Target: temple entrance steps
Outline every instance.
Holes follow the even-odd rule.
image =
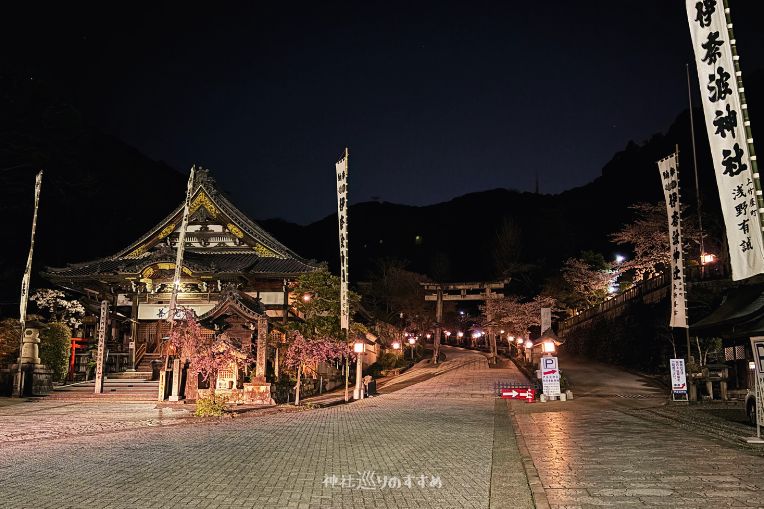
[[[152,368],[151,363],[155,360],[163,360],[161,353],[145,353],[144,355],[136,367],[136,371],[141,372],[151,372]]]
[[[103,385],[103,394],[94,394],[95,384],[93,380],[57,387],[46,397],[50,399],[75,400],[88,399],[101,399],[135,401],[156,401],[158,392],[158,382],[137,378],[122,378],[118,379],[106,378]]]
[[[149,367],[149,371],[140,371],[128,372],[130,371],[115,373],[108,373],[106,377],[110,380],[135,379],[139,379],[147,381],[150,381],[152,377],[152,373]]]

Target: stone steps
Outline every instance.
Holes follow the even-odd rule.
[[[106,378],[103,385],[103,394],[94,394],[95,384],[94,380],[54,388],[47,399],[99,399],[107,398],[111,400],[148,401],[155,401],[158,393],[158,381],[148,381],[142,378]]]

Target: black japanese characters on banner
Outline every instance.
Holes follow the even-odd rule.
[[[707,128],[727,234],[733,280],[740,280],[764,272],[764,243],[762,239],[760,213],[756,193],[758,176],[754,175],[749,150],[743,111],[747,107],[741,104],[739,92],[739,73],[730,38],[731,28],[725,14],[725,8],[721,0],[686,0],[688,20],[694,48]]]
[[[348,157],[347,150],[342,159],[336,163],[337,190],[338,208],[339,238],[340,252],[340,278],[341,288],[340,303],[341,311],[340,309],[341,328],[347,330],[349,326],[348,273],[348,233],[347,212],[348,206],[347,199]]]
[[[672,288],[671,301],[672,311],[670,319],[670,326],[688,328],[686,305],[686,290],[683,261],[683,247],[681,229],[681,202],[679,188],[678,165],[678,153],[657,162],[666,203],[669,230],[669,247],[671,251],[671,272]]]

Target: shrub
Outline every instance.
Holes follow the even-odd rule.
[[[60,382],[64,380],[68,371],[70,350],[71,348],[71,330],[64,322],[52,322],[48,324],[48,329],[42,330],[40,333],[39,355],[42,363],[53,371],[52,377],[54,381]]]
[[[194,414],[197,417],[219,417],[223,415],[227,401],[227,398],[213,395],[207,396],[209,397],[199,398],[196,402],[196,408]]]

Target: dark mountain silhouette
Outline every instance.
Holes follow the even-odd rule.
[[[6,242],[0,250],[0,300],[4,303],[3,314],[16,314],[22,274],[29,246],[34,192],[34,176],[39,169],[44,169],[34,261],[33,287],[45,283],[36,276],[44,265],[60,266],[111,254],[131,242],[175,206],[184,194],[185,177],[165,164],[151,160],[133,148],[87,124],[76,109],[63,100],[55,97],[43,84],[0,75],[0,181],[4,194],[0,209],[3,217]]]
[[[656,202],[664,199],[655,162],[671,153],[679,146],[682,201],[693,215],[697,212],[689,108],[679,115],[665,133],[656,134],[640,144],[631,141],[604,166],[601,176],[589,184],[555,195],[541,195],[504,189],[498,189],[468,194],[444,203],[420,207],[372,202],[354,204],[349,209],[350,263],[351,280],[365,278],[373,268],[376,259],[391,257],[410,261],[410,269],[443,280],[480,280],[499,277],[493,255],[500,226],[506,218],[520,228],[520,262],[538,266],[533,278],[537,284],[558,271],[563,261],[585,250],[600,251],[608,257],[627,249],[610,244],[608,236],[634,217],[628,206],[641,201]],[[336,215],[332,215],[306,226],[298,226],[279,220],[260,221],[262,225],[303,255],[328,262],[335,272],[338,267]],[[722,220],[702,109],[694,108],[698,177],[706,233],[718,238]],[[764,118],[760,99],[764,94],[764,72],[756,72],[746,79],[751,118]]]
[[[419,207],[373,202],[360,203],[350,206],[350,276],[355,281],[367,278],[378,258],[393,257],[410,261],[410,269],[441,280],[478,280],[499,277],[494,258],[497,231],[506,219],[519,231],[518,263],[536,265],[533,279],[538,284],[557,271],[564,260],[587,248],[611,256],[616,250],[607,237],[632,217],[628,205],[641,201],[657,201],[663,199],[655,162],[679,146],[683,201],[694,210],[695,197],[688,110],[683,111],[665,133],[656,134],[641,144],[630,142],[602,169],[602,175],[589,184],[553,196],[499,189],[467,194],[443,203]],[[111,254],[135,239],[164,216],[182,199],[186,177],[163,163],[150,160],[132,148],[90,126],[77,110],[35,83],[0,76],[0,181],[5,191],[1,209],[5,218],[6,244],[0,253],[3,313],[13,315],[29,240],[34,174],[41,167],[45,172],[34,264],[36,273],[46,265],[60,266]],[[332,215],[304,227],[273,218],[260,223],[286,244],[305,257],[326,261],[337,271],[337,216]],[[699,180],[707,224],[711,229],[720,223],[717,192],[701,109],[695,112]],[[759,116],[764,72],[747,77],[749,107],[754,123]],[[46,284],[37,278],[32,285]]]

